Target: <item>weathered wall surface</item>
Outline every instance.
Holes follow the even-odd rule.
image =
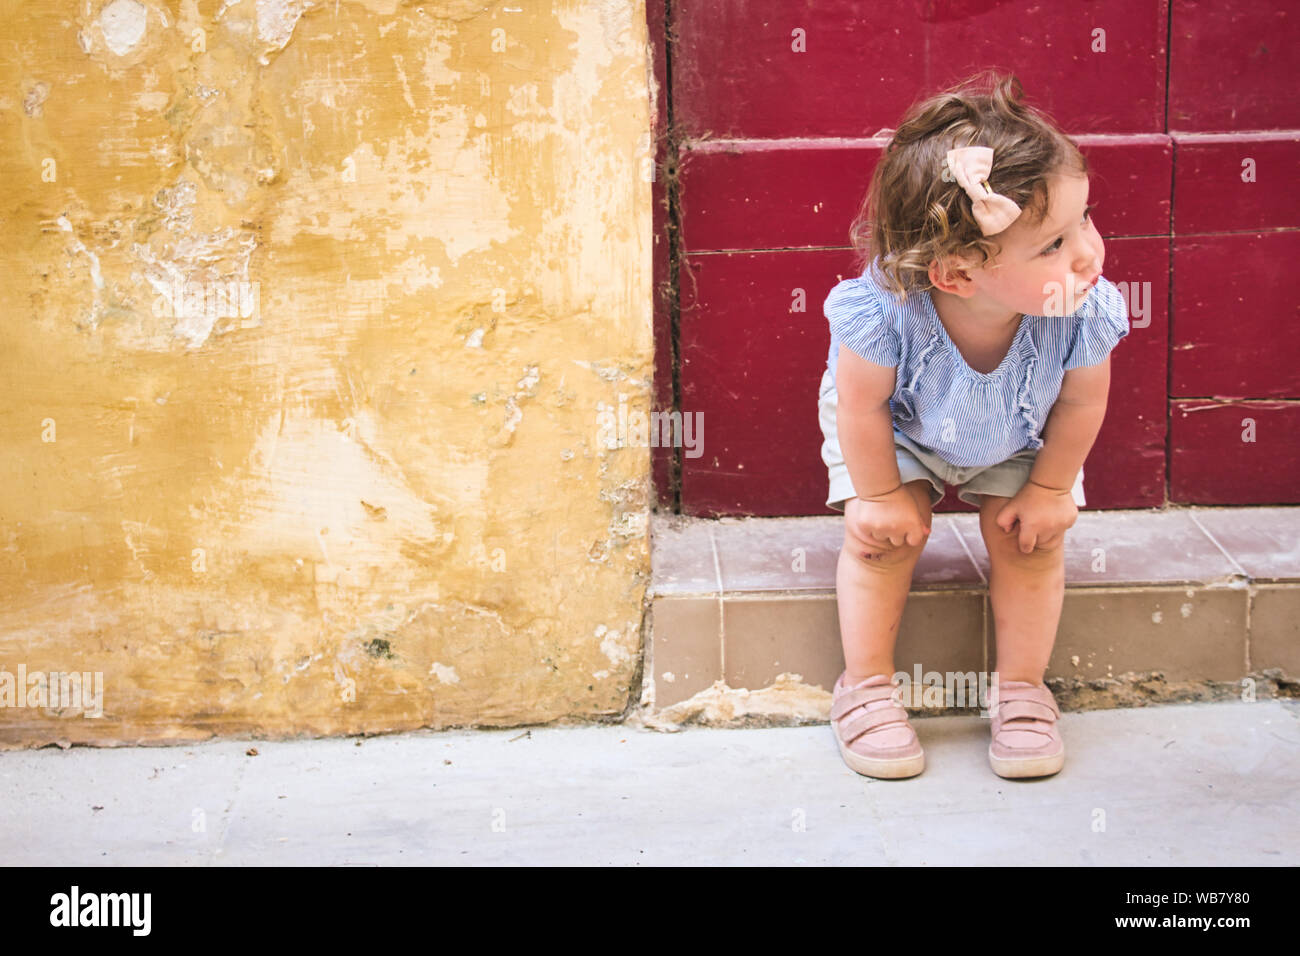
[[[643,591],[648,572],[648,448],[598,442],[598,416],[608,407],[648,408],[652,373],[649,175],[643,175],[651,117],[643,4],[573,0],[200,0],[8,0],[0,5],[8,41],[0,50],[0,302],[0,704],[0,743],[163,741],[227,734],[336,734],[461,725],[504,725],[622,714],[639,675]],[[51,693],[49,674],[86,674],[85,707]],[[80,715],[92,709],[94,674],[102,674],[102,718]]]

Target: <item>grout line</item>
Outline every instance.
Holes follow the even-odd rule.
[[[1103,234],[1103,240],[1161,239],[1169,242],[1169,260],[1173,256],[1172,240],[1232,236],[1291,233],[1298,232],[1295,227],[1280,226],[1206,232]],[[729,247],[714,249],[703,249],[687,248],[681,253],[691,257],[752,255],[776,253],[831,252],[851,251],[853,247],[840,245],[807,245],[803,246],[773,247],[762,246],[750,247]],[[1256,401],[1294,401],[1294,398],[1255,398],[1237,400]],[[1184,396],[1170,396],[1169,400],[1182,400]],[[1173,296],[1173,281],[1170,285],[1170,300]]]
[[[982,633],[983,637],[982,648],[983,655],[982,662],[982,669],[985,674],[990,674],[989,665],[990,656],[989,652],[990,636],[991,598],[987,590],[982,595],[981,611],[982,617]],[[980,716],[987,716],[987,707]]]
[[[1143,579],[1136,581],[1107,581],[1094,584],[1070,584],[1067,580],[1066,593],[1072,596],[1085,596],[1100,593],[1121,593],[1128,594],[1149,591],[1184,591],[1189,588],[1205,589],[1204,582],[1174,579],[1160,581]],[[808,588],[795,591],[783,588],[738,590],[726,599],[734,598],[739,603],[770,601],[790,602],[795,601],[819,601],[834,600],[836,592],[834,586],[828,585],[824,587]],[[909,590],[909,595],[937,596],[959,594],[988,594],[989,588],[976,583],[921,587]],[[682,591],[659,593],[656,597],[669,600],[694,600],[717,597],[716,591]],[[1276,585],[1289,591],[1300,591],[1300,585],[1287,580]],[[1259,590],[1252,583],[1251,592]]]
[[[727,596],[727,600],[747,604],[766,601],[778,601],[782,602],[835,600],[837,588],[829,586],[794,590],[783,588],[771,588],[739,589]],[[939,587],[926,587],[909,591],[909,595],[919,594],[930,595],[972,594],[985,593],[987,589],[972,583]],[[682,592],[661,596],[673,599],[695,599],[716,597],[716,591],[704,592]],[[1117,589],[1126,589],[1122,585]]]
[[[684,137],[679,131],[674,98],[674,43],[673,26],[675,18],[674,0],[665,0],[663,11],[664,88],[663,92],[664,112],[663,164],[667,173],[667,180],[663,188],[666,205],[664,225],[667,241],[668,325],[668,343],[671,383],[671,411],[680,411],[682,398],[681,354],[681,269],[685,254],[682,231],[683,219],[679,173],[681,165],[680,144]],[[671,509],[676,515],[683,512],[682,480],[683,466],[683,447],[677,446],[669,457],[668,489]],[[655,309],[662,307],[664,303],[655,301]],[[656,148],[655,161],[659,159],[660,150]],[[657,299],[660,291],[656,288],[653,294]],[[657,200],[652,189],[652,202]]]
[[[725,615],[723,582],[721,575],[719,553],[714,531],[714,526],[711,522],[708,528],[715,571],[718,598],[719,620],[719,656],[720,668],[719,672],[721,679],[726,680],[725,657]]]
[[[708,256],[715,255],[726,256],[794,252],[829,252],[852,251],[853,247],[840,244],[831,245],[812,244],[795,246],[747,246],[689,249],[691,256]],[[1191,238],[1217,237],[1227,235],[1258,235],[1262,233],[1291,233],[1297,231],[1296,227],[1265,227],[1228,231],[1217,231],[1194,233],[1180,233],[1173,237],[1168,233],[1127,233],[1123,234],[1107,233],[1101,235],[1103,239],[1112,240]]]
[[[1251,644],[1253,603],[1257,592],[1254,587],[1249,587],[1247,591],[1245,633],[1245,639],[1243,653],[1244,673],[1248,675],[1252,672],[1252,649]]]

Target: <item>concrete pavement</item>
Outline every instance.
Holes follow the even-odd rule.
[[[1267,700],[1068,713],[1062,717],[1068,762],[1057,777],[1011,782],[995,776],[987,766],[988,722],[976,716],[915,719],[929,763],[921,777],[882,782],[856,775],[842,764],[828,725],[730,730],[694,728],[666,734],[623,724],[408,733],[381,737],[280,741],[226,741],[165,747],[0,752],[3,804],[0,859],[11,865],[482,865],[486,864],[713,865],[1296,865],[1300,853],[1300,700]]]

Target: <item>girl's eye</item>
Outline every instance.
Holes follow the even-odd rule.
[[[1063,236],[1056,240],[1048,247],[1043,251],[1042,255],[1049,255],[1058,250],[1063,240]],[[1083,217],[1081,221],[1086,222],[1089,220],[1091,212],[1097,205],[1094,203],[1086,205]]]

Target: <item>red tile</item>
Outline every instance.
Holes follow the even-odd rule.
[[[885,141],[851,140],[829,143],[823,140],[779,140],[727,144],[704,143],[683,152],[680,170],[683,218],[682,241],[687,252],[710,250],[771,249],[848,246],[850,226],[859,209]]]
[[[683,215],[682,240],[686,251],[699,251],[847,246],[851,224],[858,212],[885,142],[874,140],[783,140],[699,144],[683,153],[680,170]],[[1077,138],[1092,168],[1092,199],[1098,204],[1097,223],[1105,236],[1165,234],[1169,231],[1172,146],[1163,134],[1136,136],[1082,136]]]
[[[1122,136],[1083,135],[1075,137],[1091,168],[1090,199],[1098,205],[1094,215],[1102,237],[1166,235],[1169,231],[1171,219],[1170,186],[1173,176],[1173,146],[1165,134]]]
[[[703,456],[682,458],[682,512],[694,516],[832,514],[825,506],[827,475],[820,456],[821,438],[817,408],[818,388],[829,348],[829,328],[820,308],[839,274],[850,275],[844,252],[811,251],[701,255],[685,259],[681,282],[682,413],[703,413]],[[803,312],[792,312],[792,292],[804,289]]]
[[[1290,130],[1277,132],[1245,134],[1175,134],[1174,139],[1177,157],[1174,187],[1175,232],[1180,234],[1296,227],[1300,222],[1300,194],[1294,186],[1300,179],[1300,132]]]
[[[1292,129],[1300,127],[1300,99],[1294,94],[1298,84],[1295,50],[1300,43],[1300,13],[1292,3],[1219,3],[1174,0],[1170,16],[1169,99],[1168,130],[1210,132],[1214,131]]]
[[[1174,239],[1172,354],[1171,397],[1300,398],[1300,354],[1295,333],[1300,312],[1292,287],[1278,278],[1290,274],[1300,254],[1300,231],[1207,236]]]
[[[1211,505],[1300,504],[1300,444],[1295,437],[1300,431],[1300,404],[1280,402],[1222,402],[1174,400],[1170,402],[1170,502]]]
[[[989,66],[1017,72],[1030,103],[1045,110],[1070,132],[1149,133],[1164,132],[1166,43],[1169,0],[1096,0],[1087,4],[1046,4],[1033,0],[932,0],[922,3],[863,3],[859,0],[820,0],[815,4],[740,2],[674,4],[673,88],[675,118],[688,138],[864,137],[895,124],[913,101]],[[1099,30],[1104,32],[1105,52],[1094,52]],[[1199,71],[1215,60],[1212,53],[1195,63]],[[1278,88],[1278,96],[1289,95],[1295,83]]]

